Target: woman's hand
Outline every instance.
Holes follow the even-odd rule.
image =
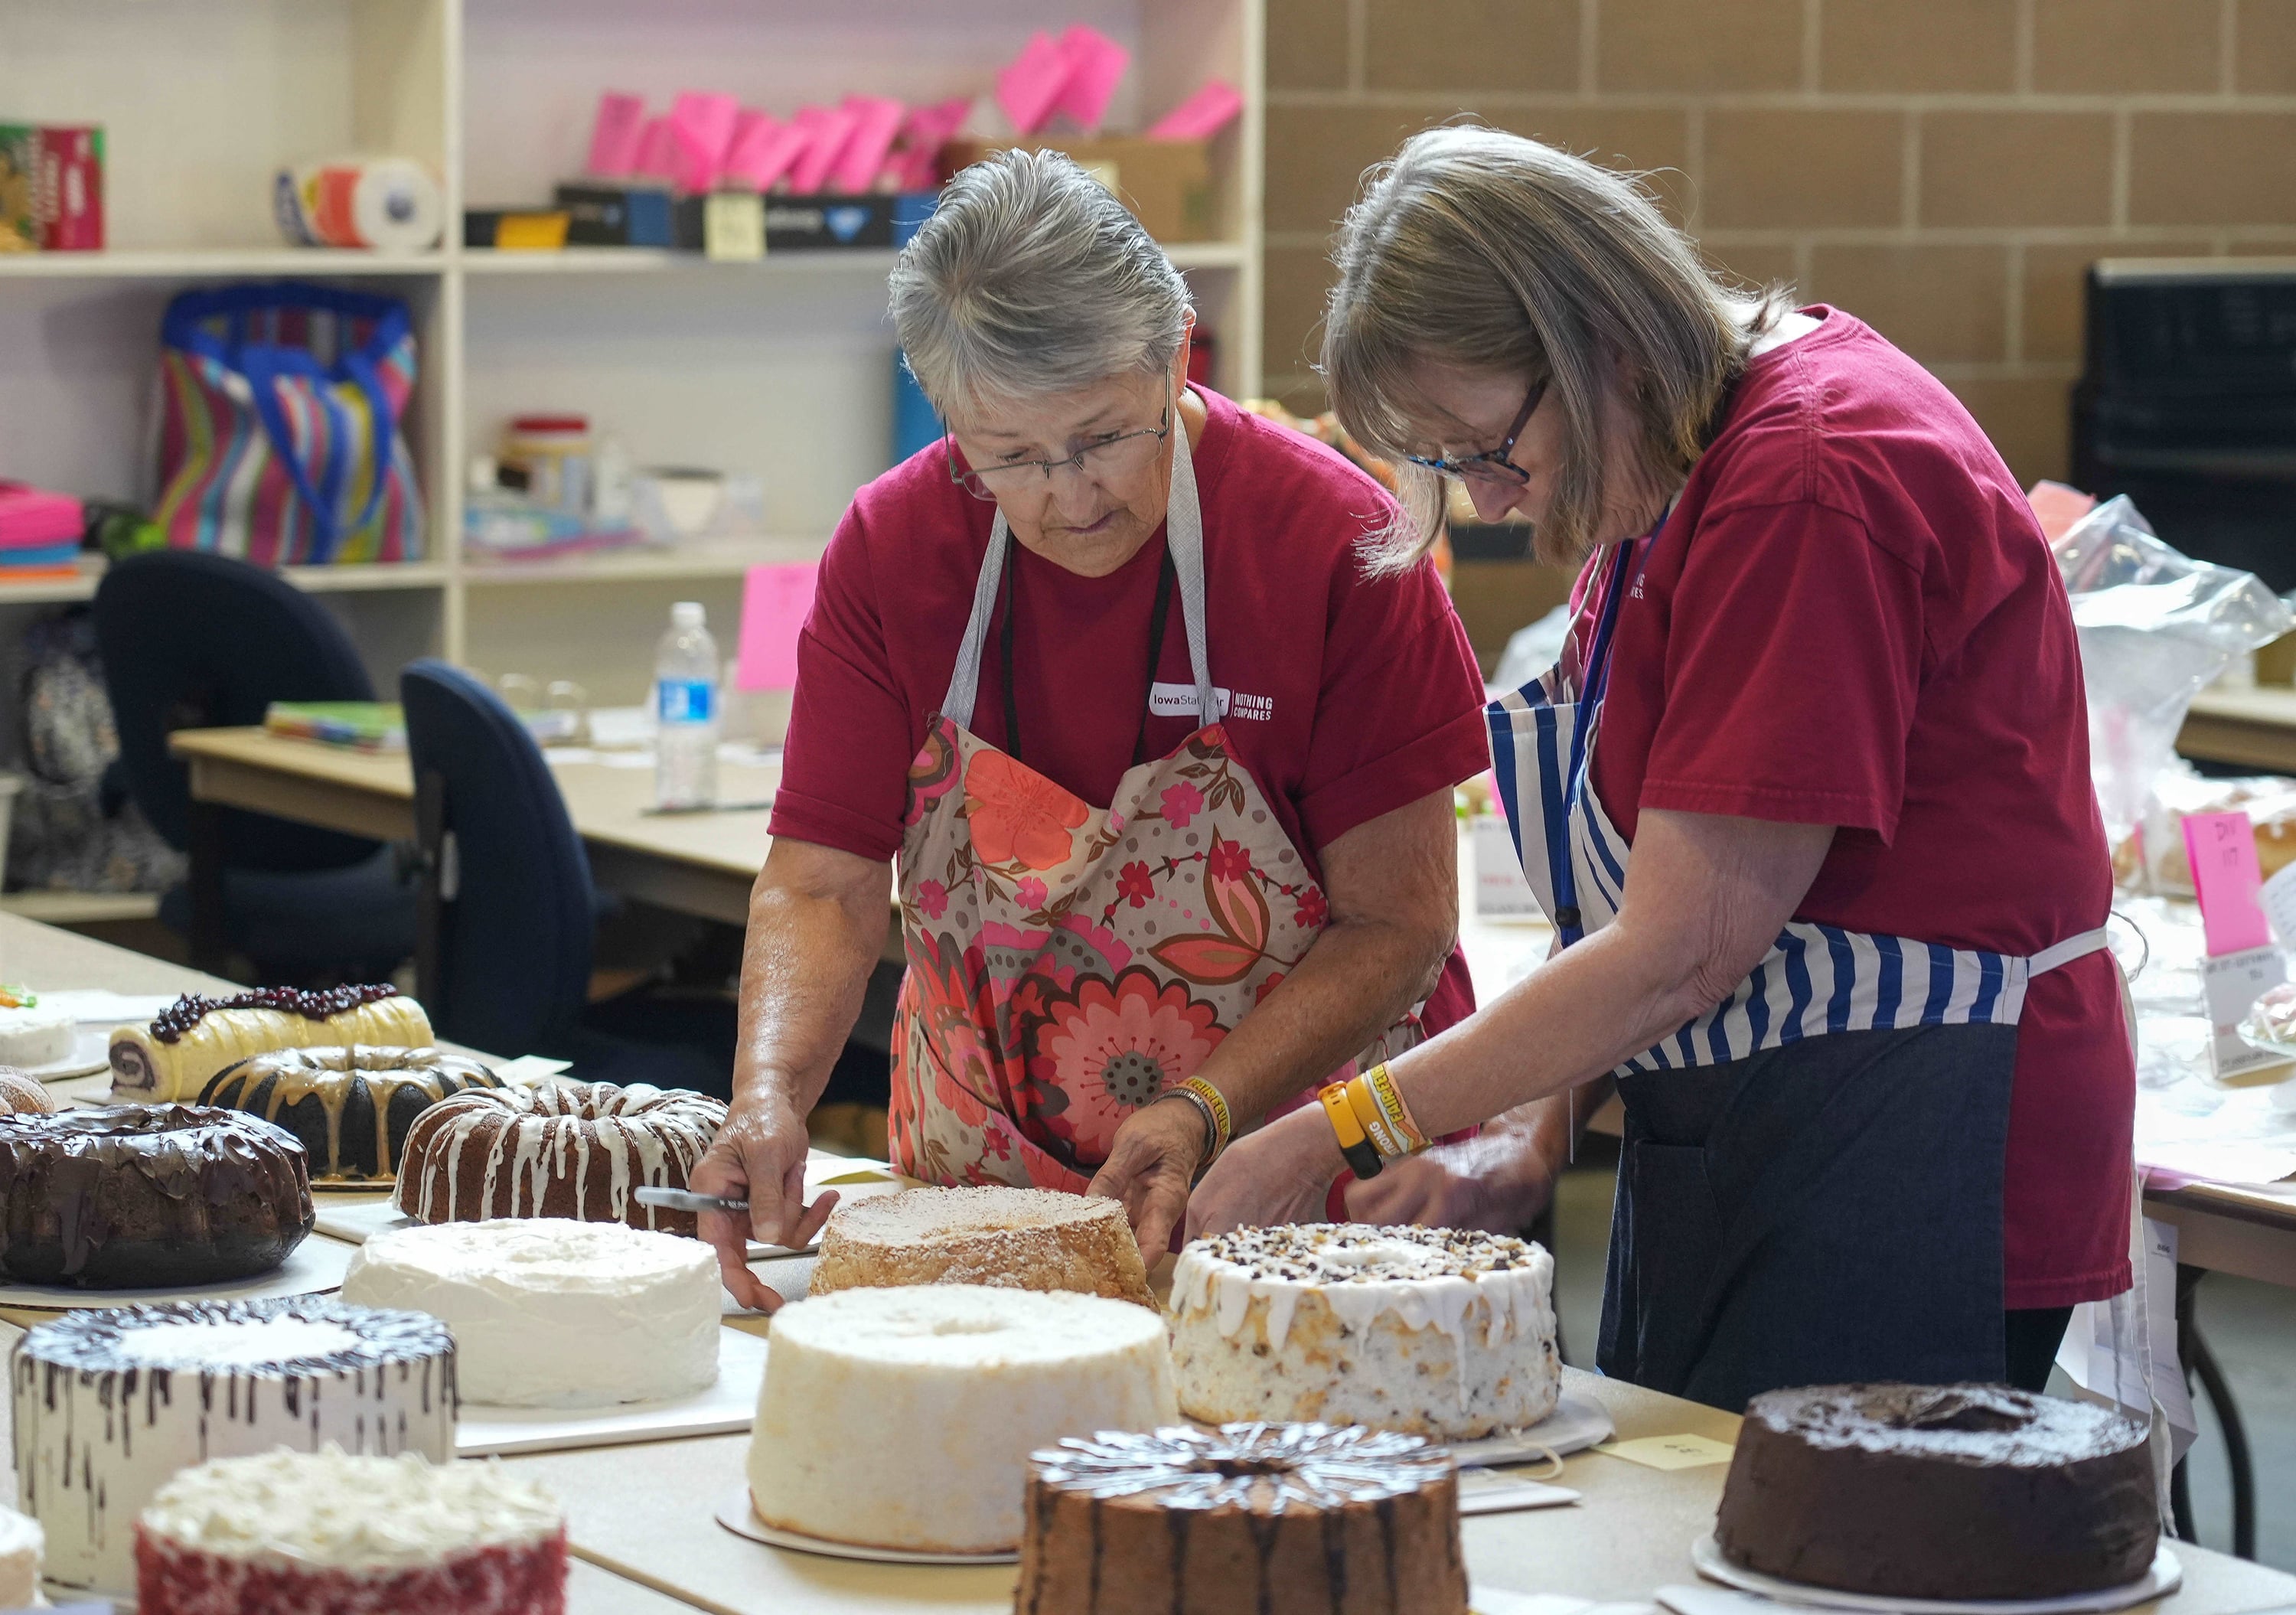
[[[1087,1194],[1122,1201],[1146,1263],[1151,1268],[1168,1252],[1171,1235],[1189,1209],[1190,1185],[1209,1146],[1204,1117],[1192,1103],[1169,1097],[1144,1105],[1123,1122],[1112,1140],[1110,1154],[1086,1190]]]
[[[1373,1224],[1404,1224],[1517,1234],[1535,1220],[1552,1201],[1555,1176],[1538,1139],[1525,1130],[1493,1127],[1473,1139],[1434,1147],[1421,1154],[1387,1162],[1378,1176],[1349,1185],[1345,1193],[1346,1209],[1354,1219]]]
[[[1293,1111],[1233,1144],[1205,1176],[1187,1205],[1186,1237],[1193,1239],[1239,1227],[1323,1221],[1330,1186],[1345,1166],[1330,1122],[1319,1104]]]
[[[747,1240],[797,1249],[811,1243],[839,1200],[834,1191],[825,1193],[809,1208],[803,1201],[805,1168],[810,1144],[804,1119],[785,1104],[758,1094],[738,1097],[713,1143],[689,1176],[689,1186],[697,1193],[750,1200],[748,1223],[734,1214],[705,1211],[699,1217],[699,1235],[716,1250],[725,1286],[742,1307],[772,1314],[785,1299],[757,1278],[748,1267]]]

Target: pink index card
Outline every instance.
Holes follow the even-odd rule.
[[[600,96],[585,171],[592,176],[610,178],[627,176],[635,171],[646,121],[644,97],[635,94],[608,92]]]
[[[1053,113],[1075,64],[1068,53],[1047,32],[1037,30],[1017,58],[996,76],[996,98],[1018,134],[1027,135],[1037,134]]]
[[[1052,111],[1072,119],[1080,130],[1088,134],[1098,131],[1112,95],[1130,62],[1130,52],[1120,44],[1088,26],[1078,24],[1068,28],[1058,43],[1070,65],[1068,78]]]
[[[813,194],[820,193],[849,142],[860,115],[852,108],[841,105],[832,109],[822,109],[806,149],[797,157],[789,173],[790,190],[796,194]]]
[[[932,190],[938,181],[939,152],[964,125],[972,111],[972,98],[959,95],[932,106],[911,109],[899,136],[894,161],[899,188],[906,191]]]
[[[852,195],[872,193],[886,166],[892,143],[903,123],[906,110],[900,101],[882,97],[849,95],[841,105],[855,113],[855,126],[827,180],[827,189],[836,193]]]
[[[763,177],[776,136],[783,127],[768,113],[746,109],[738,115],[722,168],[721,184],[736,188],[763,192],[771,181]]]
[[[666,116],[648,119],[641,135],[634,172],[638,176],[650,178],[668,179],[672,173],[673,140],[669,120]]]
[[[768,191],[786,178],[794,164],[808,151],[822,114],[819,108],[805,108],[775,131],[743,177],[744,184],[754,184],[759,191]]]
[[[745,575],[735,677],[736,688],[745,691],[793,690],[797,678],[799,635],[812,609],[816,587],[817,562],[753,566]]]
[[[1241,93],[1225,81],[1214,78],[1146,131],[1149,139],[1172,141],[1210,139],[1242,112],[1243,102]]]
[[[715,190],[740,112],[738,102],[732,94],[688,92],[677,95],[671,113],[673,181],[681,191],[696,193]]]
[[[2203,924],[2206,951],[2211,958],[2270,944],[2271,933],[2260,900],[2261,878],[2252,825],[2244,812],[2188,816],[2183,821],[2183,832]]]

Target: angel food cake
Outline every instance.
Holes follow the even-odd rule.
[[[63,1061],[72,1053],[77,1028],[70,1015],[63,1010],[42,1005],[37,995],[20,986],[0,983],[0,1065],[34,1069]]]
[[[1476,1439],[1538,1423],[1554,1411],[1560,1385],[1549,1253],[1513,1237],[1450,1229],[1318,1224],[1241,1230],[1187,1245],[1177,1260],[1171,1295],[1174,1364],[1180,1408],[1190,1417],[1212,1424],[1261,1419],[1363,1425],[1448,1440]]]

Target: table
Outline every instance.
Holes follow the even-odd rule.
[[[1012,1608],[1013,1568],[938,1569],[884,1566],[783,1553],[731,1535],[711,1518],[718,1502],[743,1483],[746,1438],[719,1437],[499,1459],[548,1487],[568,1509],[575,1565],[569,1607],[579,1615],[665,1615],[682,1608],[758,1615],[878,1615],[906,1610],[1005,1615]],[[1726,1469],[1721,1464],[1662,1472],[1593,1453],[1568,1459],[1562,1481],[1585,1495],[1577,1507],[1468,1519],[1463,1527],[1469,1571],[1481,1585],[1508,1590],[1642,1601],[1659,1585],[1694,1580],[1687,1546],[1710,1526]],[[0,914],[0,979],[141,993],[212,991],[223,984],[193,971]],[[2242,1615],[2296,1604],[2296,1578],[2186,1545],[2185,1588],[2156,1607],[2168,1615]],[[1621,1439],[1687,1433],[1732,1440],[1739,1421],[1732,1414],[1569,1370],[1571,1387],[1599,1398],[1611,1411]],[[1513,947],[1543,952],[1527,930],[1512,932]],[[18,1331],[0,1322],[0,1346],[12,1345]],[[0,1445],[7,1445],[7,1406],[0,1400]]]

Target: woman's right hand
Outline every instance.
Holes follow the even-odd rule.
[[[725,1286],[742,1306],[771,1314],[786,1299],[759,1280],[749,1267],[746,1246],[750,1240],[798,1250],[813,1242],[839,1199],[831,1190],[808,1207],[804,1202],[804,1173],[810,1143],[804,1119],[782,1099],[761,1096],[736,1098],[723,1127],[689,1176],[689,1187],[697,1193],[750,1200],[748,1223],[736,1214],[704,1211],[699,1217],[699,1235],[716,1250]]]

